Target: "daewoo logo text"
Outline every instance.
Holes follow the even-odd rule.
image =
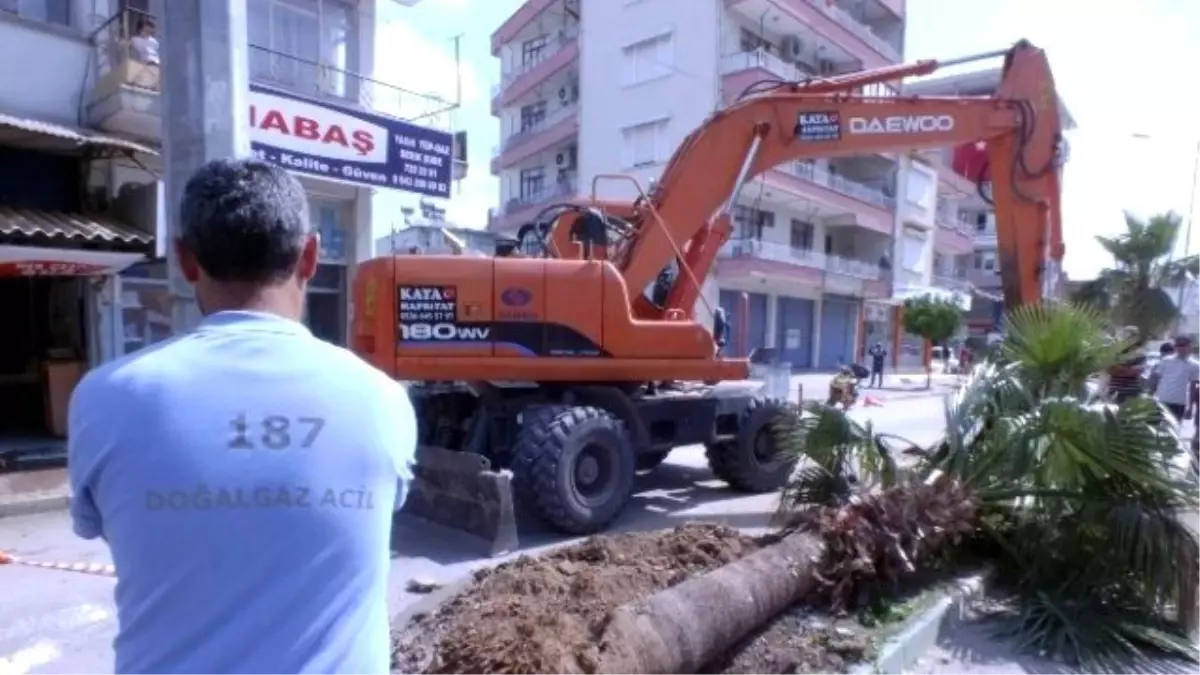
[[[931,133],[952,131],[955,127],[955,119],[948,115],[915,115],[911,116],[896,116],[869,118],[855,117],[849,118],[849,131],[853,134]]]
[[[252,141],[284,150],[336,160],[385,163],[387,159],[387,130],[345,113],[305,102],[253,90],[250,94],[250,125]]]

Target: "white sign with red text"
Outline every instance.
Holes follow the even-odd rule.
[[[251,147],[257,157],[298,172],[374,187],[393,188],[434,197],[447,197],[452,176],[453,140],[450,134],[374,113],[302,98],[252,84],[249,93],[249,118]]]
[[[0,278],[31,276],[82,276],[115,274],[146,258],[143,254],[5,245],[0,247]]]

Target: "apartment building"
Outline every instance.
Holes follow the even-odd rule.
[[[798,79],[807,75],[833,74],[899,63],[903,52],[904,1],[896,0],[527,0],[492,34],[492,52],[500,60],[501,80],[493,91],[493,111],[502,128],[491,168],[500,181],[500,206],[492,215],[491,228],[510,232],[548,205],[569,197],[589,195],[613,199],[632,199],[638,189],[630,182],[595,178],[607,174],[629,174],[645,190],[683,139],[715,110],[736,98],[750,83],[770,76]],[[734,213],[735,233],[721,254],[712,288],[706,294],[707,306],[722,305],[737,324],[743,302],[748,306],[748,325],[734,327],[736,353],[758,346],[777,347],[783,360],[798,369],[828,368],[857,359],[868,339],[895,342],[895,303],[891,290],[896,253],[898,189],[909,170],[907,159],[883,154],[793,163],[781,166],[745,185]],[[880,85],[868,93],[893,96],[893,89]]]
[[[969,248],[949,254],[949,249],[935,257],[933,272],[935,281],[944,279],[943,284],[967,282],[975,289],[974,298],[967,316],[968,331],[973,336],[982,337],[1001,328],[1003,306],[998,265],[995,211],[984,197],[988,191],[986,187],[981,191],[978,186],[986,167],[986,144],[974,143],[927,153],[925,159],[939,168],[940,205],[938,214],[939,232],[952,230],[969,233]],[[905,93],[917,95],[948,95],[981,96],[994,94],[1000,84],[1001,68],[992,68],[949,76],[932,78],[904,85]],[[1075,129],[1075,122],[1060,97],[1059,104],[1065,130]]]
[[[0,423],[0,451],[7,450],[4,434],[61,434],[66,398],[86,368],[131,352],[171,335],[171,306],[166,279],[165,203],[162,180],[162,104],[158,22],[150,0],[21,0],[0,3],[0,169],[0,311],[7,316],[0,358],[0,398],[8,412]],[[308,298],[308,321],[315,334],[334,342],[345,342],[348,319],[348,284],[355,260],[373,255],[371,191],[383,186],[440,196],[447,195],[452,152],[450,134],[413,128],[379,110],[403,92],[373,78],[375,18],[380,0],[247,0],[250,91],[247,119],[255,152],[292,168],[308,191],[312,216],[323,242],[322,261]],[[421,147],[401,167],[388,150],[401,135]],[[382,151],[346,148],[352,142],[371,142]],[[340,152],[337,173],[328,170],[330,152]],[[370,161],[386,157],[386,169],[373,169]]]

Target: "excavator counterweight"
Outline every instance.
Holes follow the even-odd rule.
[[[717,112],[684,139],[653,188],[629,203],[602,202],[595,196],[553,206],[521,230],[520,255],[508,250],[495,257],[391,256],[362,263],[354,283],[353,348],[395,378],[410,381],[419,416],[422,464],[408,511],[471,531],[491,541],[494,553],[515,547],[514,509],[526,507],[559,530],[575,533],[597,532],[618,516],[630,496],[635,471],[656,467],[675,446],[704,444],[714,473],[736,489],[765,492],[782,486],[792,467],[772,449],[768,429],[786,403],[762,399],[747,382],[748,361],[724,357],[710,330],[693,319],[694,309],[721,246],[729,239],[731,209],[744,183],[787,161],[916,150],[985,141],[988,149],[1001,272],[1008,305],[1037,303],[1063,256],[1059,187],[1062,129],[1053,78],[1044,52],[1024,41],[1005,51],[981,56],[1004,56],[1003,79],[996,95],[979,97],[867,97],[853,93],[864,85],[935,71],[936,61],[803,82],[768,81],[752,87],[738,101]]]

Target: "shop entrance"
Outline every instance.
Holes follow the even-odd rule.
[[[21,277],[0,277],[0,315],[4,329],[0,331],[0,467],[65,461],[66,416],[70,394],[87,369],[87,326],[85,304],[87,278],[76,276],[25,276]]]

